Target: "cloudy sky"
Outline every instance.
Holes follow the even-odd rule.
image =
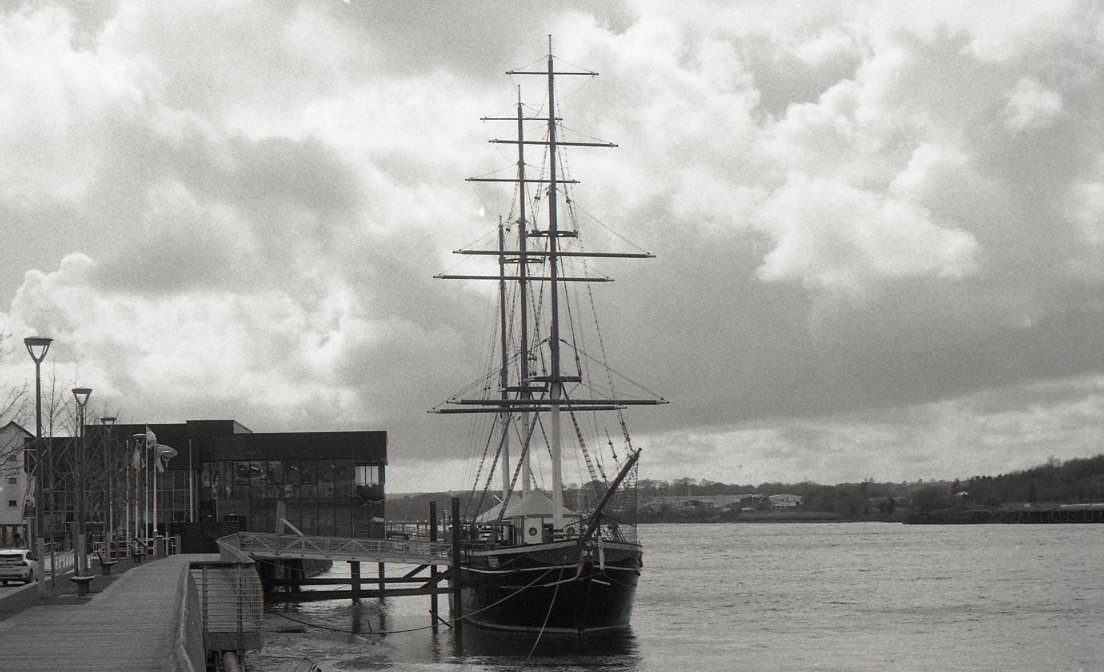
[[[486,289],[431,278],[456,263],[449,252],[494,229],[508,197],[463,181],[511,160],[486,140],[502,133],[478,118],[511,112],[519,82],[504,71],[540,62],[551,34],[558,59],[602,74],[564,86],[560,103],[567,125],[620,147],[572,156],[578,202],[657,259],[602,265],[617,281],[599,289],[612,317],[605,333],[613,365],[673,403],[629,416],[644,456],[641,477],[760,481],[954,478],[1104,452],[1104,10],[1099,2],[776,2],[769,0],[444,3],[371,0],[193,1],[0,2],[0,325],[16,339],[39,333],[57,339],[48,364],[57,378],[94,387],[93,400],[131,423],[233,417],[256,431],[384,429],[389,432],[392,491],[455,486],[458,433],[454,419],[425,413],[475,376],[488,307]],[[22,386],[34,373],[18,348],[0,359],[0,384]]]

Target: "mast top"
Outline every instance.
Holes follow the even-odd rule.
[[[593,71],[554,71],[552,63],[553,56],[551,46],[551,36],[549,34],[548,69],[543,71],[525,70],[510,70],[505,73],[509,75],[529,75],[552,76],[568,75],[589,76],[596,76],[600,73]]]

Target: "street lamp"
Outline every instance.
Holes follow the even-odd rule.
[[[35,405],[36,409],[35,475],[35,552],[37,560],[38,593],[40,597],[45,597],[46,593],[43,531],[44,519],[43,510],[45,503],[42,474],[44,467],[42,440],[41,399],[41,386],[40,365],[48,351],[53,339],[46,337],[26,337],[24,343],[35,365],[36,387]]]
[[[78,486],[76,520],[77,552],[77,576],[83,576],[87,569],[85,529],[85,485],[84,462],[85,458],[84,417],[85,407],[92,392],[91,388],[73,388],[72,391],[78,407],[78,440],[76,477]]]
[[[100,417],[100,422],[106,429],[105,443],[106,447],[104,452],[107,475],[107,482],[105,486],[104,529],[104,539],[107,555],[105,559],[112,560],[114,551],[114,518],[115,498],[116,466],[114,446],[112,440],[112,430],[117,420],[114,416]]]

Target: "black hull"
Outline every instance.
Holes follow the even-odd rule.
[[[582,634],[623,629],[629,626],[637,583],[641,567],[641,547],[634,543],[606,542],[600,551],[595,544],[581,550],[574,541],[538,545],[469,551],[462,569],[462,598],[464,622],[486,629],[504,631]]]

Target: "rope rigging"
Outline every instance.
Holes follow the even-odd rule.
[[[610,368],[591,280],[611,280],[597,277],[597,258],[652,256],[622,252],[591,251],[596,241],[584,239],[579,226],[583,215],[616,238],[644,251],[575,203],[568,154],[557,150],[576,144],[602,144],[597,139],[568,127],[550,112],[571,89],[562,89],[554,100],[546,96],[537,111],[544,114],[543,133],[527,126],[530,107],[519,100],[513,110],[518,123],[518,150],[509,167],[483,173],[494,178],[517,169],[508,216],[499,220],[499,271],[505,273],[506,264],[517,271],[508,289],[500,288],[499,314],[490,322],[500,325],[487,352],[500,354],[498,364],[488,361],[487,374],[464,390],[479,391],[486,403],[472,410],[489,430],[470,444],[471,458],[479,457],[468,505],[478,516],[495,488],[495,474],[501,477],[503,512],[522,476],[526,490],[557,452],[551,476],[555,493],[563,484],[561,467],[566,465],[573,474],[590,476],[577,490],[580,500],[600,491],[603,507],[620,494],[607,491],[612,473],[617,475],[618,491],[636,480],[636,468],[624,467],[636,457],[624,412],[625,405],[652,402],[628,397],[629,388],[646,389]],[[550,408],[567,412],[575,435],[574,440],[564,431],[562,453],[549,440],[549,433],[559,438],[560,413],[545,415]],[[614,417],[598,412],[579,417],[581,412],[613,410],[627,452],[621,452],[612,439]],[[516,247],[506,245],[504,234],[518,226]],[[542,151],[527,152],[524,147],[543,135]],[[587,228],[599,235],[604,248],[612,239],[594,227]],[[586,354],[597,336],[599,358]],[[544,439],[545,450],[530,451],[534,440]],[[512,443],[518,438],[522,447],[515,463]],[[473,399],[453,397],[447,403],[479,403]],[[586,289],[585,299],[575,281],[582,279]],[[543,275],[562,278],[552,286]],[[575,143],[574,138],[586,138],[597,143]],[[598,489],[602,482],[608,487],[605,495]],[[594,371],[595,362],[605,373]],[[502,196],[511,190],[499,187]],[[573,350],[566,354],[561,343]],[[613,519],[621,520],[621,508]],[[487,179],[504,184],[506,179]],[[510,121],[507,114],[497,121]]]

